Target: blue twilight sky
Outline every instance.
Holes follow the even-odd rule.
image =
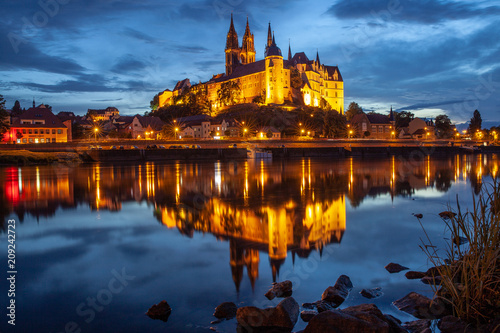
[[[153,0],[2,0],[0,26],[0,93],[6,98],[9,109],[17,98],[23,107],[30,107],[34,96],[37,102],[52,105],[54,111],[72,111],[81,115],[89,108],[117,106],[122,114],[142,113],[149,109],[149,102],[155,93],[174,86],[176,82],[187,77],[194,83],[209,80],[213,74],[224,72],[224,49],[231,11],[234,15],[235,25],[241,43],[247,16],[253,33],[258,60],[263,58],[268,22],[272,24],[277,43],[285,56],[290,41],[293,53],[303,51],[312,59],[318,49],[321,62],[330,65],[338,65],[345,81],[345,104],[355,100],[366,110],[385,112],[392,106],[397,110],[408,110],[421,117],[432,117],[446,112],[454,122],[469,121],[475,108],[480,110],[483,120],[498,124],[500,104],[500,1],[462,0],[384,0],[274,1],[210,0],[188,1]]]

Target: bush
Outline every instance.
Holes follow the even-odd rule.
[[[454,315],[470,323],[480,324],[496,317],[500,312],[500,187],[496,178],[489,188],[482,190],[478,198],[474,198],[472,211],[463,211],[457,199],[457,210],[443,212],[439,214],[445,222],[450,233],[450,241],[447,247],[445,259],[438,255],[437,250],[427,237],[429,245],[420,246],[430,260],[436,267],[436,275],[442,276],[440,286],[435,286],[436,297],[448,304],[453,308]]]

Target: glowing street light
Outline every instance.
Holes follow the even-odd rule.
[[[353,131],[351,130],[349,130],[349,138],[353,137],[352,136]]]
[[[97,141],[97,135],[98,131],[99,131],[97,127],[95,127],[94,130],[95,137],[95,141]]]
[[[395,132],[393,131],[392,130],[391,135],[394,139],[395,137]]]
[[[177,140],[177,133],[179,129],[179,128],[176,127],[175,130],[175,140]]]

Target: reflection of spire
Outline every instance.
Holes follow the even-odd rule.
[[[243,277],[243,267],[244,263],[243,254],[243,250],[237,246],[236,241],[231,239],[230,242],[230,264],[232,273],[232,277],[236,287],[237,292],[239,292],[240,285]]]
[[[254,249],[247,249],[245,255],[245,259],[247,270],[248,276],[250,280],[252,288],[253,292],[255,287],[255,282],[259,275],[259,260],[260,262],[259,254],[258,250]]]
[[[277,277],[279,277],[279,270],[282,264],[284,263],[285,259],[270,259],[270,263],[272,270],[273,283],[277,281]]]

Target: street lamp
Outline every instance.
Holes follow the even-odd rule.
[[[95,137],[95,141],[97,141],[97,137],[98,129],[96,126],[94,129]]]
[[[395,133],[393,130],[391,133],[392,138],[396,139],[395,138]]]
[[[175,131],[175,140],[177,140],[177,131],[179,130],[176,126]]]
[[[348,136],[349,140],[352,136],[353,131],[351,130],[349,130],[349,138]]]

